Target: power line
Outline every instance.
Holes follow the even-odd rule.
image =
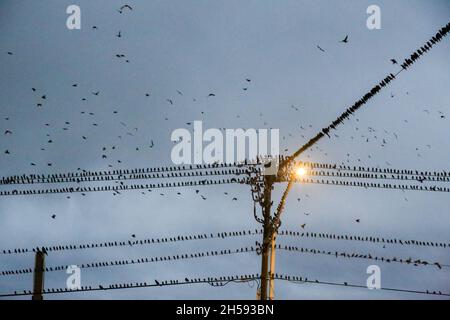
[[[247,184],[247,178],[230,178],[228,179],[214,180],[210,179],[206,179],[198,181],[189,181],[169,182],[154,184],[142,184],[124,185],[88,187],[71,187],[48,189],[32,189],[24,190],[0,191],[0,196],[14,196],[37,195],[55,194],[74,193],[104,192],[113,192],[118,193],[118,191],[137,190],[168,188],[202,186],[212,185],[231,184]]]
[[[108,267],[133,265],[142,264],[183,260],[195,259],[220,256],[231,255],[235,254],[256,252],[258,250],[253,247],[242,247],[237,249],[225,249],[185,254],[178,254],[163,256],[138,258],[134,259],[126,259],[110,261],[104,261],[85,263],[77,265],[80,269],[87,269]],[[25,269],[7,270],[0,271],[0,276],[21,275],[33,273],[38,270],[30,268]],[[40,270],[38,271],[50,272],[63,271],[68,269],[72,265],[46,266],[44,270]]]
[[[222,163],[208,164],[188,165],[174,166],[154,167],[122,169],[103,171],[91,171],[83,170],[80,172],[71,172],[52,174],[27,174],[7,176],[0,179],[0,185],[6,185],[16,183],[33,183],[33,181],[39,181],[63,178],[84,178],[116,175],[131,175],[155,173],[168,173],[188,171],[203,170],[237,167],[237,168],[254,166],[258,164],[258,160],[254,163],[246,160],[242,163]]]
[[[450,243],[446,244],[447,243],[428,241],[410,240],[377,236],[373,236],[347,235],[329,233],[313,232],[303,232],[284,230],[278,231],[278,236],[292,236],[319,239],[339,240],[346,241],[353,241],[368,242],[380,244],[385,244],[406,245],[410,246],[433,247],[438,247],[445,248],[450,247]]]
[[[387,174],[410,175],[414,175],[426,177],[434,176],[439,177],[450,177],[450,171],[440,170],[442,171],[433,171],[425,170],[409,169],[389,168],[369,167],[357,165],[359,166],[341,165],[324,163],[310,162],[298,161],[294,161],[294,165],[295,167],[299,166],[307,168],[316,169],[330,169],[341,171],[348,171]]]
[[[332,171],[320,170],[307,170],[306,176],[332,177],[339,178],[349,178],[362,179],[385,180],[415,181],[420,183],[427,182],[450,182],[450,177],[419,176],[417,175],[391,174],[364,173],[346,172],[337,171],[337,172]]]
[[[32,175],[18,175],[0,178],[0,185],[29,184],[84,182],[93,182],[123,180],[154,179],[158,179],[184,177],[192,177],[214,175],[226,175],[233,174],[237,175],[261,172],[261,165],[258,161],[254,163],[247,161],[242,164],[223,164],[168,167],[141,168],[103,171],[69,172],[65,173],[42,175],[30,174]],[[418,176],[424,180],[437,181],[450,181],[450,172],[443,171],[431,171],[404,169],[400,169],[354,166],[347,166],[334,164],[305,162],[297,161],[294,165],[303,166],[312,169],[321,169],[343,171],[361,172],[398,175],[400,180],[402,176]],[[312,173],[323,171],[311,170]]]
[[[161,262],[170,262],[182,260],[206,258],[244,253],[250,253],[255,252],[261,254],[261,246],[258,242],[258,247],[243,247],[235,249],[226,249],[212,250],[201,252],[180,254],[152,257],[144,257],[132,259],[127,259],[91,262],[78,265],[79,269],[85,269],[109,267],[134,265]],[[363,259],[389,263],[397,263],[418,266],[434,266],[440,269],[450,267],[449,265],[438,262],[429,262],[423,259],[403,258],[378,256],[370,254],[352,253],[348,253],[344,251],[334,251],[277,244],[276,249],[288,252],[332,256],[338,258],[359,259]],[[32,273],[37,271],[46,272],[66,271],[72,264],[70,265],[47,266],[42,270],[38,270],[30,268],[23,269],[5,270],[0,271],[0,276],[22,275]]]
[[[257,229],[253,230],[225,231],[222,232],[171,236],[147,238],[132,240],[113,240],[80,244],[61,244],[24,248],[0,249],[0,255],[9,255],[16,254],[35,253],[39,251],[52,252],[56,252],[120,247],[129,247],[190,241],[218,239],[223,239],[259,235],[263,234],[263,229]],[[390,237],[367,235],[356,235],[316,232],[312,231],[308,232],[303,232],[288,230],[279,230],[278,236],[331,240],[342,241],[353,241],[380,244],[441,248],[446,248],[450,247],[450,243],[409,239],[402,239],[394,237]]]
[[[434,266],[440,269],[445,268],[450,268],[450,265],[444,264],[437,262],[433,262],[431,263],[423,259],[403,258],[392,257],[390,258],[368,254],[353,253],[349,253],[341,251],[331,251],[292,246],[278,244],[275,249],[291,252],[295,252],[309,254],[317,254],[322,255],[333,256],[337,258],[362,259],[377,261],[388,263],[397,263],[418,266]]]
[[[217,287],[222,287],[231,283],[241,284],[259,280],[260,275],[251,275],[215,277],[179,280],[173,280],[159,281],[157,280],[153,283],[142,282],[128,283],[122,283],[94,286],[83,286],[79,289],[57,288],[44,289],[43,294],[47,295],[54,294],[77,293],[84,292],[101,291],[120,290],[141,288],[162,287],[166,287],[183,285],[202,284],[208,284]],[[284,281],[297,284],[305,284],[324,285],[354,288],[368,289],[367,286],[352,284],[345,282],[331,282],[327,281],[311,280],[306,277],[275,274],[274,278],[280,281]],[[402,289],[396,288],[382,287],[378,290],[406,293],[449,297],[450,293],[443,293],[439,291]],[[0,294],[0,297],[8,297],[29,296],[33,294],[30,290],[24,290],[21,292],[16,291],[13,293],[8,293]],[[371,290],[372,293],[377,290]]]
[[[185,178],[189,177],[191,178],[205,176],[236,175],[250,174],[256,171],[253,167],[249,167],[246,169],[223,169],[221,170],[217,169],[206,171],[200,171],[201,169],[191,170],[191,172],[187,170],[169,172],[167,173],[153,173],[109,174],[103,174],[100,172],[95,175],[84,177],[72,177],[68,176],[62,177],[50,177],[42,178],[32,177],[25,179],[9,180],[9,182],[3,185],[17,185],[40,184],[74,183],[93,182],[115,181],[132,180],[142,180],[176,178]]]
[[[40,251],[51,252],[91,249],[117,247],[129,247],[160,244],[169,243],[200,240],[217,239],[224,239],[234,237],[240,237],[261,234],[263,230],[244,230],[203,234],[185,235],[181,235],[164,237],[150,238],[134,240],[114,240],[85,244],[70,244],[46,246],[41,246],[34,248],[26,248],[6,249],[0,250],[0,253],[5,255],[10,254],[33,253]]]
[[[413,185],[397,184],[383,183],[363,182],[351,181],[315,179],[302,178],[298,178],[290,179],[286,178],[280,181],[289,182],[292,188],[293,183],[313,184],[330,185],[340,186],[355,187],[368,188],[389,189],[406,191],[407,190],[412,191],[441,192],[450,193],[450,187],[429,186],[421,185]]]

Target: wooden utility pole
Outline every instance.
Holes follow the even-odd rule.
[[[268,296],[269,269],[269,256],[270,246],[273,230],[272,226],[271,207],[271,195],[274,182],[274,176],[266,175],[264,178],[264,185],[263,208],[264,221],[263,234],[263,239],[261,257],[262,255],[261,274],[261,285],[260,300],[267,300]]]
[[[292,168],[288,166],[289,162],[282,162],[278,169],[277,175],[266,175],[264,178],[264,199],[263,203],[264,223],[264,229],[262,249],[262,260],[261,283],[261,300],[274,300],[275,273],[276,241],[277,232],[281,221],[281,216],[286,202],[287,196],[293,185],[293,179],[290,179],[287,187],[282,196],[281,200],[272,219],[271,206],[272,204],[271,195],[274,183],[277,182],[278,176],[282,175],[284,171],[292,172]],[[270,254],[270,271],[269,268],[269,252]],[[269,287],[269,294],[267,291]],[[293,173],[289,173],[290,176]]]
[[[274,300],[275,292],[274,293],[275,286],[274,279],[275,271],[275,267],[276,247],[276,237],[277,233],[273,231],[271,241],[270,262],[270,271],[269,292],[269,300]]]
[[[40,251],[37,251],[35,257],[35,267],[34,272],[33,287],[33,291],[32,300],[43,300],[43,295],[42,295],[44,288],[44,280],[45,258],[45,253]]]

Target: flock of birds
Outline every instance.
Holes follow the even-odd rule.
[[[119,141],[134,137],[142,130],[138,127],[129,124],[124,120],[120,118],[120,110],[112,109],[110,114],[122,130],[117,130],[117,143],[102,146],[98,151],[98,157],[109,169],[127,165],[122,158],[127,151],[121,154],[119,145],[123,144]],[[60,123],[52,123],[51,118],[43,124],[45,139],[39,148],[43,153],[61,138],[61,133],[53,133],[57,128],[65,132],[70,132],[73,127],[85,125],[94,128],[101,127],[103,118],[93,111],[80,111],[83,120],[74,119]],[[352,106],[329,126],[320,130],[321,134],[329,137],[339,138],[338,134],[330,132],[382,89],[395,79],[396,75],[391,73],[361,99]],[[374,141],[383,148],[389,144],[391,140],[398,140],[400,134],[383,129],[378,129],[371,126],[364,127],[357,125],[355,129],[356,133],[349,138],[353,140],[359,138],[366,143]],[[434,45],[447,35],[450,29],[450,23],[401,64],[394,57],[389,61],[394,65],[400,65],[402,70],[406,70]],[[30,89],[34,96],[34,105],[40,111],[45,112],[47,106],[51,104],[51,94],[42,90],[35,86]],[[301,138],[305,138],[316,129],[312,124],[302,124],[297,128],[298,132],[290,132],[282,136],[282,141],[297,137],[299,132]],[[11,115],[3,118],[3,140],[11,144],[19,127],[9,126]],[[146,138],[146,143],[134,146],[134,151],[150,150],[163,143],[153,138]],[[83,102],[87,102],[90,98],[97,99],[102,97],[102,91],[89,89],[78,98]],[[250,77],[244,77],[240,86],[243,92],[248,92],[254,82]],[[78,137],[80,142],[97,139],[97,134],[94,130],[89,134],[83,134]],[[146,240],[129,240],[130,241],[109,243],[104,246],[115,246],[122,243],[126,245],[134,245],[140,241],[146,244]],[[15,149],[4,149],[5,161],[14,160]],[[117,11],[121,14],[134,11],[130,5],[122,5]],[[114,57],[127,63],[131,62],[126,53],[117,53]],[[170,107],[176,106],[176,97],[161,98]],[[289,105],[290,111],[304,113],[305,111],[301,106]],[[200,189],[195,189],[194,194],[204,201],[208,199],[207,195],[201,193]],[[30,159],[29,163],[30,167],[42,167],[43,163]],[[70,87],[78,92],[85,85],[75,82]],[[446,120],[446,112],[438,110],[436,117],[441,120]],[[179,89],[174,89],[174,96],[182,97],[187,94]],[[216,92],[206,92],[204,98],[209,99],[216,98]],[[123,39],[126,35],[119,29],[115,35],[116,39]],[[46,253],[53,248],[40,247],[32,250]],[[348,34],[339,42],[345,45],[351,43]],[[238,196],[223,192],[233,202],[238,201]],[[178,241],[197,239],[195,236],[177,237]],[[74,245],[65,247],[65,249],[75,247],[82,249],[89,248],[89,245]],[[315,145],[313,150],[327,156],[327,152]],[[153,92],[142,92],[142,97],[149,98],[154,96]],[[48,167],[54,166],[55,160],[48,160],[43,164]],[[342,164],[352,162],[351,155],[347,152],[347,158]],[[320,45],[315,45],[322,54],[328,52]],[[6,253],[21,253],[20,249],[16,249],[2,252]],[[428,109],[423,109],[425,115],[436,115]],[[421,147],[416,147],[417,156],[421,157]],[[58,217],[53,213],[49,216],[53,221]],[[302,223],[299,228],[305,229],[308,224]],[[154,281],[158,285],[171,284],[163,282]],[[354,223],[361,223],[361,218],[355,218]],[[15,55],[11,50],[6,53],[11,57]],[[147,239],[148,243],[155,243],[155,239]],[[59,246],[54,251],[63,250],[64,246]],[[192,102],[196,103],[198,98],[191,97]],[[364,162],[363,158],[356,158],[359,163]],[[284,148],[283,152],[290,153],[289,148]],[[158,196],[165,197],[165,193],[160,192]],[[268,120],[264,120],[264,125],[269,126]],[[98,26],[92,26],[92,30],[98,30]],[[186,121],[186,125],[192,125],[192,121]],[[431,145],[427,144],[424,148],[431,149]],[[181,192],[177,190],[176,195],[181,196]],[[205,111],[200,111],[201,116],[205,115]],[[132,234],[131,238],[136,239],[136,234]],[[391,99],[396,96],[391,92]],[[128,139],[124,144],[131,144]],[[259,117],[263,117],[263,113],[259,113]],[[169,121],[168,117],[164,117],[165,121]],[[368,160],[373,157],[369,153]],[[186,278],[187,282],[194,281]],[[406,124],[409,120],[403,120]],[[310,213],[304,213],[307,217]],[[210,236],[204,235],[205,239]],[[308,153],[307,158],[312,155]],[[423,261],[415,262],[421,264]],[[355,119],[358,124],[359,119]],[[153,191],[148,189],[148,193]],[[240,118],[239,114],[235,117]],[[225,237],[230,235],[221,235]],[[389,162],[385,163],[390,166]]]
[[[78,264],[78,267],[82,269],[111,267],[116,266],[122,266],[163,262],[170,262],[191,259],[197,259],[238,254],[251,253],[256,253],[260,256],[262,249],[262,244],[256,241],[256,247],[242,247],[235,249],[230,249],[212,250],[200,252],[182,254],[178,254],[130,259],[91,262]],[[384,263],[397,263],[415,266],[434,266],[441,270],[450,266],[439,262],[430,262],[424,259],[407,257],[409,258],[379,256],[368,253],[358,253],[356,252],[350,253],[343,251],[326,250],[313,248],[308,248],[281,244],[277,243],[275,249],[289,252],[305,254],[333,256],[336,258],[361,259],[383,262]],[[24,268],[26,269],[0,270],[0,276],[5,276],[27,274],[33,273],[36,270],[32,268]],[[68,269],[71,265],[59,265],[57,266],[45,266],[42,271],[51,272],[63,271]],[[41,251],[46,254],[48,251]]]
[[[377,140],[381,147],[387,146],[391,137],[398,141],[398,134],[394,132],[390,132],[386,130],[377,130],[370,126],[364,129],[356,125],[355,130],[366,143]],[[402,69],[406,69],[446,35],[448,27],[446,25],[438,34],[425,44],[401,64]],[[35,86],[31,89],[37,96],[36,107],[43,108],[48,100],[48,94],[44,92],[40,92]],[[124,135],[133,137],[138,131],[139,127],[129,127],[126,122],[119,120],[120,125],[127,129],[125,133],[117,136],[118,139],[123,139]],[[107,161],[110,159],[108,153],[117,153],[118,146],[112,145],[110,146],[105,146],[101,148],[101,159]],[[313,125],[299,125],[300,137],[304,139],[314,130]],[[41,146],[40,150],[43,151],[56,141],[49,132],[47,132],[45,145]],[[145,149],[152,149],[155,145],[154,139],[150,139],[146,145],[135,146],[135,151],[139,151]],[[396,77],[392,74],[373,89],[378,90]],[[80,123],[73,123],[70,121],[65,121],[62,126],[62,131],[69,131],[71,125],[80,125]],[[112,167],[124,165],[124,160],[116,158],[113,163],[107,163],[108,167]],[[122,6],[118,10],[119,13],[131,12],[134,8],[127,4]],[[289,131],[288,134],[282,136],[282,142],[286,141],[288,137],[294,138],[299,135]],[[295,111],[304,113],[306,111],[300,106],[291,105],[290,108]],[[89,111],[81,111],[80,114],[92,117],[96,116],[95,112]],[[176,103],[174,97],[164,98],[168,104],[172,106]],[[89,120],[91,127],[100,127],[100,121],[93,121]],[[323,131],[323,133],[329,135],[329,131],[335,127],[338,123],[334,123],[333,125]],[[13,130],[9,128],[5,128],[4,135],[13,135]],[[340,42],[347,45],[350,42],[348,34]],[[98,97],[101,93],[98,89],[90,92],[94,97]],[[438,111],[438,115],[440,119],[446,119],[446,114],[442,111]],[[314,151],[319,151],[326,157],[328,153],[316,146]],[[10,156],[14,154],[13,150],[7,149],[3,153]],[[89,139],[88,134],[84,134],[79,138],[84,141]],[[46,122],[43,127],[48,131],[52,125]],[[421,157],[421,147],[416,147],[417,156]],[[119,38],[123,38],[122,31],[119,30],[115,37]],[[215,93],[211,92],[205,96],[208,98],[216,97]],[[185,95],[181,90],[177,89],[174,91],[180,96]],[[116,58],[126,58],[126,54],[116,54]],[[343,162],[350,163],[350,155],[348,152],[347,157]],[[38,166],[38,161],[31,161],[30,166]],[[244,82],[249,84],[253,81],[249,78],[245,78]],[[248,91],[249,85],[241,87],[243,91]],[[79,88],[79,83],[73,83],[72,88]],[[430,109],[424,109],[424,113],[431,115]],[[319,44],[317,47],[321,52],[326,52]],[[88,101],[86,94],[80,99],[83,101]],[[397,59],[391,59],[392,64],[398,64]],[[113,109],[113,115],[118,115],[119,111]],[[355,134],[350,137],[352,141],[358,137]],[[149,97],[153,94],[146,92],[144,97]],[[359,157],[355,161],[362,162],[365,161]],[[431,145],[427,144],[424,148],[431,149]],[[339,134],[334,134],[333,138],[339,138]],[[284,152],[290,152],[289,148],[284,148]],[[8,51],[7,54],[12,56],[14,52]],[[47,166],[51,167],[53,163],[47,162]],[[11,117],[5,117],[4,120],[8,121]],[[368,154],[368,159],[372,159],[372,155]],[[193,102],[197,101],[197,98],[192,98]],[[268,121],[264,121],[264,125],[268,125]],[[96,25],[92,29],[99,29]],[[193,122],[186,122],[190,126]],[[204,110],[200,114],[205,115]],[[308,153],[307,158],[312,156]],[[392,99],[395,95],[391,93]],[[370,94],[366,99],[370,99]],[[259,113],[261,118],[263,113]],[[167,116],[163,120],[168,120]],[[367,129],[367,133],[362,131]],[[403,122],[408,123],[406,119]],[[359,122],[358,118],[355,122]],[[387,161],[386,164],[391,165]]]
[[[62,244],[29,248],[24,248],[2,249],[0,253],[4,255],[31,253],[44,252],[42,253],[81,250],[85,250],[103,248],[128,247],[152,245],[170,243],[216,239],[223,240],[230,238],[237,238],[249,236],[259,236],[263,234],[263,229],[256,229],[254,230],[246,230],[211,233],[180,235],[169,237],[159,237],[149,238],[137,237],[135,233],[131,235],[131,239],[123,240],[114,240],[103,242],[98,242],[79,244]],[[281,229],[278,233],[278,237],[286,237],[320,239],[324,240],[347,241],[362,242],[383,245],[383,249],[387,245],[393,245],[438,248],[450,248],[450,243],[427,241],[412,239],[389,238],[380,236],[365,236],[345,234],[324,233],[316,232],[303,232]]]

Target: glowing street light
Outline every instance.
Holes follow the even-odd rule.
[[[307,174],[307,170],[303,167],[298,167],[295,171],[296,176],[299,178],[301,178]]]

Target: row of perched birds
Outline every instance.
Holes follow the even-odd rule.
[[[444,267],[450,267],[449,265],[442,264],[438,262],[431,263],[421,259],[403,258],[398,258],[394,257],[390,258],[374,256],[370,254],[349,253],[337,251],[329,251],[317,249],[313,249],[293,246],[284,246],[280,244],[276,244],[276,249],[294,252],[325,255],[338,257],[349,258],[364,259],[384,262],[389,263],[393,262],[398,263],[407,264],[411,264],[415,266],[435,266],[441,269]]]
[[[405,70],[408,68],[415,62],[425,53],[430,50],[433,46],[434,45],[441,41],[450,31],[450,23],[449,23],[444,27],[442,28],[428,41],[419,49],[410,56],[410,58],[406,58],[402,64],[401,63],[401,67]]]
[[[171,255],[159,257],[150,257],[127,260],[120,260],[101,262],[84,263],[78,266],[83,269],[88,268],[94,268],[140,264],[157,262],[183,260],[228,255],[242,253],[247,253],[256,252],[260,254],[260,242],[256,242],[257,247],[244,247],[236,249],[214,250],[198,253]],[[450,267],[449,265],[442,264],[438,262],[431,263],[423,259],[401,258],[394,257],[390,258],[376,256],[369,254],[348,253],[341,251],[330,251],[278,244],[276,244],[276,249],[293,252],[324,255],[347,258],[364,259],[389,263],[394,263],[411,264],[415,266],[435,266],[441,269],[444,267]],[[38,270],[30,268],[15,270],[8,270],[0,271],[1,276],[28,274],[37,271],[51,272],[68,270],[69,265],[62,265],[60,266],[46,267],[42,270]]]
[[[48,178],[49,177],[31,178],[27,177],[18,179],[13,177],[6,178],[1,181],[0,185],[21,184],[57,183],[67,183],[74,182],[78,183],[87,182],[113,181],[130,180],[145,180],[154,179],[177,178],[212,176],[241,175],[250,174],[256,171],[251,168],[246,169],[225,169],[221,170],[195,171],[186,171],[162,173],[144,174],[123,174],[117,175],[100,174],[92,176],[78,177],[62,177],[54,178],[56,177]]]
[[[224,179],[210,180],[206,179],[197,181],[192,181],[172,182],[153,184],[138,184],[128,185],[122,184],[113,186],[83,187],[69,187],[63,188],[41,189],[16,190],[8,191],[0,191],[0,196],[16,196],[35,195],[58,194],[65,194],[80,193],[84,196],[89,192],[113,192],[114,196],[118,191],[133,190],[147,190],[163,188],[185,187],[198,186],[218,185],[223,184],[248,184],[248,178],[231,178],[229,179]]]
[[[232,282],[235,283],[245,283],[251,281],[260,281],[260,274],[249,274],[247,275],[239,275],[215,277],[191,278],[193,279],[186,278],[183,280],[158,280],[156,279],[152,282],[138,282],[91,286],[82,286],[78,288],[49,288],[43,290],[43,294],[52,294],[76,292],[98,291],[107,290],[142,288],[168,286],[183,284],[198,284],[205,283],[217,286],[222,286]],[[302,276],[295,276],[275,273],[273,277],[276,280],[287,281],[295,283],[323,284],[339,286],[363,287],[360,285],[354,285],[347,282],[327,282],[316,279],[312,280]],[[415,293],[431,295],[450,296],[450,294],[442,292],[438,290],[428,290],[422,291],[414,290]],[[0,294],[0,296],[9,296],[13,295],[20,296],[33,294],[32,290],[25,290],[21,291],[16,291],[12,294]],[[407,290],[395,289],[398,291],[411,292]]]
[[[90,171],[81,173],[75,172],[56,174],[36,174],[2,177],[0,180],[0,185],[5,184],[25,184],[29,183],[66,182],[101,181],[98,177],[111,176],[118,176],[117,179],[127,179],[127,176],[139,178],[180,177],[198,176],[211,174],[215,175],[220,174],[244,174],[250,172],[255,172],[260,169],[253,165],[235,165],[225,164],[220,167],[228,168],[237,166],[240,167],[246,167],[246,169],[235,169],[235,171],[217,170],[190,172],[190,170],[200,170],[205,168],[192,169],[170,167],[170,169],[162,168],[131,169],[104,171]],[[339,166],[327,164],[321,164],[305,163],[299,162],[300,165],[310,169],[317,168],[342,171],[353,171],[369,173],[388,173],[400,175],[416,175],[422,178],[427,177],[425,180],[431,180],[428,177],[434,177],[445,178],[450,177],[450,172],[442,171],[438,172],[434,171],[424,171],[400,169],[380,168],[373,167]],[[170,172],[170,175],[160,175],[155,174],[149,175],[144,174],[151,172]],[[448,181],[446,180],[438,179],[430,181]],[[342,173],[332,174],[330,175],[343,175]],[[59,179],[73,179],[71,180],[61,180]],[[310,174],[316,171],[309,171]],[[404,179],[400,177],[397,179]]]
[[[232,178],[228,179],[224,179],[210,180],[206,179],[198,181],[169,182],[154,184],[140,184],[126,185],[122,182],[116,185],[99,186],[89,187],[71,187],[47,189],[29,189],[21,190],[15,189],[11,191],[0,191],[0,196],[17,196],[36,195],[59,194],[65,194],[80,193],[84,197],[89,192],[111,192],[115,195],[121,194],[120,191],[135,190],[147,190],[151,193],[152,189],[167,188],[185,187],[200,186],[204,186],[226,184],[251,184],[252,180],[249,178]],[[450,188],[437,186],[413,185],[380,183],[352,181],[332,180],[301,178],[295,180],[301,183],[355,187],[374,188],[401,190],[408,190],[434,192],[450,192]],[[290,177],[280,177],[281,181],[288,181],[292,178]],[[207,200],[203,195],[202,200]]]
[[[187,254],[170,255],[158,257],[150,257],[127,260],[129,259],[100,262],[84,263],[77,266],[82,269],[91,268],[97,268],[115,266],[123,266],[128,265],[152,263],[156,262],[171,261],[202,258],[228,255],[242,253],[256,252],[256,248],[250,247],[244,247],[237,249],[213,250],[204,252]],[[47,272],[66,271],[71,265],[61,265],[59,266],[47,266],[41,270],[30,268],[11,270],[6,270],[0,271],[0,276],[4,276],[28,274],[38,271]]]
[[[243,174],[250,170],[253,172],[258,171],[257,164],[224,163],[222,164],[214,164],[190,166],[168,167],[146,168],[100,171],[88,171],[48,174],[15,175],[1,178],[0,185],[18,183],[22,184],[44,182],[65,182],[102,181],[97,179],[87,180],[58,181],[58,179],[99,177],[108,176],[115,176],[124,177],[128,175],[139,177],[140,174],[160,172],[169,172],[173,174],[169,177],[199,176],[204,173],[190,173],[191,170],[213,169],[220,168],[245,167],[246,169],[237,170],[233,173],[239,174]],[[317,168],[344,171],[350,171],[404,175],[416,175],[421,177],[450,177],[450,171],[423,171],[403,169],[386,168],[353,166],[348,166],[331,164],[304,162],[295,162],[295,166],[302,166],[309,169]],[[229,171],[221,170],[208,171],[217,174],[222,174]],[[287,157],[279,156],[280,161],[284,161]],[[157,175],[150,176],[157,178]],[[438,181],[448,181],[446,180],[435,180]],[[144,174],[140,177],[146,177]]]
[[[26,248],[4,249],[0,251],[0,254],[15,254],[43,252],[45,253],[52,252],[75,250],[93,249],[98,248],[123,247],[142,245],[147,245],[163,243],[169,243],[185,241],[216,239],[224,239],[234,237],[250,236],[263,234],[263,229],[257,229],[253,230],[247,230],[224,232],[206,234],[188,235],[181,235],[170,237],[154,238],[150,238],[138,240],[113,241],[85,244],[73,244],[59,245],[31,248]],[[404,239],[369,236],[343,235],[328,233],[304,232],[285,230],[280,230],[277,236],[286,236],[306,238],[313,238],[333,240],[351,241],[368,242],[378,244],[405,245],[410,246],[450,248],[450,243],[416,240],[412,239],[408,240]],[[134,234],[132,237],[135,238]]]
[[[443,177],[429,176],[418,176],[414,175],[410,176],[409,175],[391,174],[382,174],[362,172],[363,173],[353,172],[343,172],[339,171],[335,172],[334,171],[314,170],[308,170],[306,175],[311,176],[321,176],[334,177],[353,178],[368,179],[391,180],[404,180],[417,181],[423,183],[424,181],[439,182],[450,182],[450,177],[442,176]]]
[[[326,239],[333,240],[358,241],[375,243],[388,244],[411,245],[417,246],[432,247],[438,247],[445,248],[450,247],[450,243],[435,242],[431,241],[409,240],[404,240],[396,238],[389,238],[369,236],[342,235],[326,233],[306,232],[301,233],[297,231],[282,230],[277,234],[279,235],[312,238]]]
[[[321,169],[330,169],[346,171],[358,171],[362,172],[383,173],[390,173],[395,174],[410,175],[431,176],[446,177],[450,177],[450,171],[422,171],[407,169],[384,168],[374,167],[354,166],[331,164],[324,163],[308,162],[296,161],[294,165],[297,166],[301,166],[310,169],[318,168]]]
[[[314,184],[328,185],[345,186],[352,187],[375,188],[385,189],[404,190],[418,191],[437,192],[450,192],[450,187],[431,186],[419,185],[394,184],[386,183],[365,182],[355,181],[331,180],[303,178],[297,178],[294,180],[301,183]],[[288,177],[281,177],[280,181],[288,182],[292,179],[289,175]]]
[[[56,173],[44,175],[46,174],[13,175],[6,177],[2,177],[0,180],[0,184],[7,184],[11,181],[30,181],[38,179],[42,180],[45,179],[77,177],[95,177],[109,175],[125,175],[138,174],[162,172],[173,172],[186,171],[210,169],[227,168],[237,167],[240,168],[245,167],[248,169],[255,165],[252,165],[245,163],[217,163],[213,164],[191,165],[174,166],[160,167],[146,168],[122,169],[101,171],[79,170],[78,172]]]
[[[76,250],[113,247],[119,247],[140,245],[144,245],[175,242],[212,239],[224,239],[232,237],[238,237],[262,234],[262,230],[254,229],[256,230],[247,230],[212,233],[208,234],[186,235],[181,235],[170,237],[154,238],[150,238],[139,240],[115,241],[85,244],[80,244],[60,245],[36,247],[31,249],[27,248],[5,249],[1,250],[0,253],[5,254],[11,254],[44,252],[44,253],[61,251]],[[136,235],[132,235],[132,239],[136,237]]]

